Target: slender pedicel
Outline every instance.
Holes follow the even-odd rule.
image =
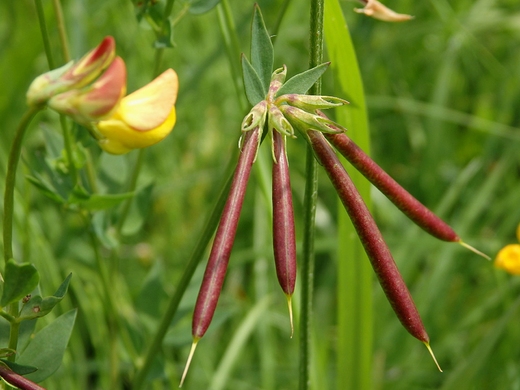
[[[284,137],[276,131],[272,132],[275,161],[273,162],[272,177],[273,226],[273,241],[274,255],[277,275],[279,283],[287,297],[289,311],[291,330],[291,339],[294,331],[291,300],[294,291],[296,276],[296,251],[294,217],[293,206],[288,164],[287,159],[284,142]]]
[[[198,341],[203,337],[210,324],[216,307],[223,283],[237,228],[240,214],[252,165],[256,155],[262,128],[258,127],[250,131],[243,133],[243,139],[241,151],[233,178],[228,198],[225,205],[215,237],[195,307],[192,326],[193,343],[181,381],[180,386],[182,386]]]
[[[402,324],[410,334],[425,344],[430,352],[429,338],[411,295],[377,226],[363,200],[334,151],[322,133],[310,130],[306,133],[317,158],[326,171],[340,198],[355,228],[385,294],[394,311]]]
[[[433,236],[444,241],[456,242],[489,260],[488,256],[465,243],[460,238],[452,228],[420,202],[401,186],[379,166],[358,146],[344,133],[333,134],[328,132],[325,136],[340,153],[391,201],[409,218],[420,227]]]

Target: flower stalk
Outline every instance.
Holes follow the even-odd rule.
[[[181,379],[180,387],[185,379],[198,342],[205,334],[213,317],[224,280],[234,240],[252,166],[255,160],[260,142],[263,126],[259,126],[254,129],[243,134],[241,151],[231,185],[229,193],[217,230],[195,307],[192,324],[192,331],[193,341],[185,369]]]

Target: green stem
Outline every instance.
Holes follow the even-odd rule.
[[[133,169],[131,177],[126,191],[131,192],[135,191],[137,184],[138,179],[144,162],[145,149],[139,149],[137,159]],[[118,220],[117,231],[118,235],[122,235],[121,234],[125,221],[128,216],[131,206],[133,197],[123,203],[122,210],[120,216]]]
[[[177,311],[180,302],[202,257],[211,238],[216,228],[223,210],[227,197],[233,174],[232,170],[233,166],[231,163],[228,168],[228,177],[225,183],[218,199],[193,252],[190,259],[178,284],[175,293],[172,297],[151,343],[147,351],[143,362],[133,381],[133,390],[137,390],[142,389],[146,378],[154,360],[158,354],[161,348],[162,342],[170,326],[172,320]],[[235,163],[235,157],[230,160]]]
[[[13,233],[14,196],[14,191],[16,176],[16,172],[21,152],[22,144],[24,136],[30,122],[37,112],[41,110],[42,106],[36,106],[30,108],[24,115],[16,131],[14,140],[10,150],[6,175],[4,199],[3,237],[4,249],[4,260],[6,262],[13,257],[12,243]]]
[[[8,348],[9,348],[16,351],[17,349],[18,339],[20,326],[20,322],[16,321],[10,323],[10,332]],[[17,354],[13,354],[8,356],[8,360],[14,362]]]
[[[304,205],[304,221],[303,254],[301,264],[301,273],[302,277],[300,331],[299,390],[306,390],[310,388],[311,345],[313,289],[314,273],[314,231],[317,194],[317,186],[318,180],[317,165],[311,148],[308,144],[306,156],[306,181]],[[323,28],[324,0],[311,0],[310,15],[310,56],[309,67],[312,68],[323,62]],[[317,81],[310,91],[310,94],[319,95],[321,91],[321,82]]]
[[[54,61],[53,57],[47,29],[46,25],[44,12],[41,0],[35,0],[36,9],[41,33],[45,51],[49,69],[54,69]]]
[[[74,184],[76,184],[78,180],[78,175],[73,158],[72,145],[73,141],[64,116],[60,114],[60,123],[62,130],[69,171]],[[55,65],[51,50],[49,37],[42,5],[40,0],[35,0],[40,27],[49,69],[54,69]],[[70,53],[68,47],[68,42],[60,0],[53,0],[53,4],[55,12],[60,39],[64,59],[65,63],[70,61]]]
[[[235,26],[230,6],[228,0],[222,0],[217,6],[217,12],[219,24],[228,56],[232,78],[241,110],[245,111],[248,105],[243,94],[242,81],[242,74],[240,68],[240,53],[241,53]]]
[[[56,21],[60,39],[62,50],[63,59],[66,64],[71,60],[70,49],[69,51],[68,41],[65,24],[62,7],[61,6],[60,0],[53,0],[53,5],[55,13]]]

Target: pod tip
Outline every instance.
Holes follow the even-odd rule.
[[[294,333],[293,317],[292,302],[292,295],[286,295],[287,299],[289,313],[290,325],[291,329],[291,333],[290,338],[292,338]]]
[[[423,342],[426,347],[428,350],[437,367],[440,372],[444,372],[443,371],[440,366],[437,360],[429,343],[430,342]]]
[[[181,388],[185,379],[191,363],[192,358],[194,354],[199,338],[194,338],[186,364],[185,368],[180,381],[179,388]]]
[[[458,243],[464,247],[479,255],[483,257],[489,261],[491,260],[491,257],[473,247],[466,243],[461,240],[459,240]]]

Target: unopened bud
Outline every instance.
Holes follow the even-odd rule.
[[[287,105],[281,105],[279,108],[289,122],[296,128],[304,134],[309,130],[314,130],[326,133],[339,133],[346,132],[346,129],[335,122],[319,115],[310,113],[299,108]]]
[[[292,106],[300,108],[306,111],[314,111],[318,109],[327,109],[337,107],[348,104],[350,103],[346,100],[335,97],[325,96],[308,95],[298,94],[285,94],[276,99],[275,104],[280,106],[282,103],[286,103]]]
[[[57,69],[45,73],[37,77],[31,84],[27,93],[27,102],[29,106],[33,106],[46,103],[50,98],[60,93],[73,89],[81,88],[87,85],[97,78],[105,68],[109,67],[115,56],[115,42],[113,38],[109,36],[104,39],[97,47],[89,52],[76,63],[71,62]]]
[[[267,112],[267,102],[264,100],[256,104],[250,111],[243,120],[241,126],[241,131],[244,132],[250,131],[258,127],[262,130],[264,126],[266,120]]]

